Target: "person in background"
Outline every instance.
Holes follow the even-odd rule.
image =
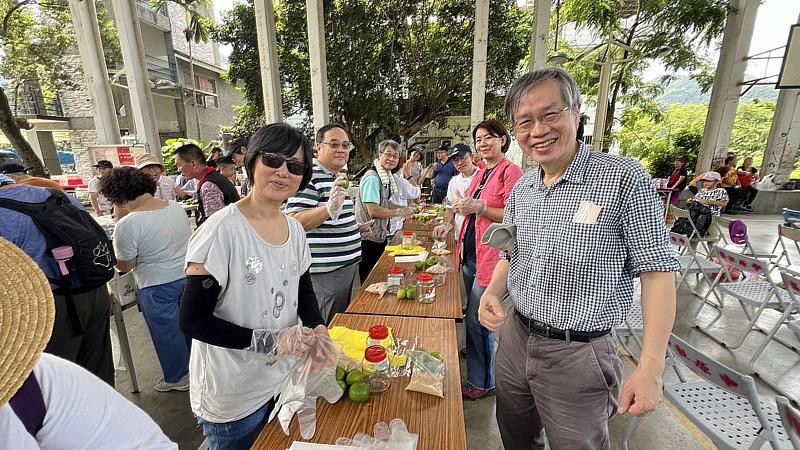
[[[539,164],[518,180],[504,208],[503,223],[516,226],[516,238],[513,248],[498,263],[481,301],[478,320],[489,329],[498,331],[496,416],[505,449],[545,449],[544,433],[551,449],[594,450],[611,448],[608,421],[615,413],[648,414],[661,406],[662,377],[668,340],[675,316],[675,272],[681,271],[664,224],[663,208],[649,174],[638,161],[591,150],[575,139],[582,98],[575,80],[562,68],[548,67],[523,74],[508,90],[504,108],[521,149]],[[622,366],[612,330],[624,320],[633,302],[634,278],[641,278],[641,298],[644,322],[644,337],[640,361],[622,386]],[[506,311],[500,301],[509,293],[514,307]]]
[[[179,187],[174,179],[168,176],[164,175],[164,166],[152,154],[141,154],[136,159],[136,168],[151,177],[156,183],[156,189],[154,198],[169,201],[175,201],[179,198],[188,198],[190,195]]]
[[[239,184],[236,171],[236,164],[231,155],[224,157],[220,158],[217,162],[217,169],[223,176],[229,180],[236,186]]]
[[[442,203],[447,194],[447,191],[450,180],[457,172],[452,163],[448,160],[449,145],[444,143],[435,151],[437,161],[433,170],[433,189],[431,198],[431,202],[435,204]]]
[[[729,198],[726,189],[719,187],[722,178],[719,173],[715,171],[704,173],[700,178],[701,186],[700,190],[690,201],[699,203],[708,206],[715,216],[719,216],[724,208],[729,202]]]
[[[321,127],[316,134],[316,157],[313,161],[313,174],[308,184],[288,200],[285,212],[302,223],[310,247],[312,260],[310,270],[312,284],[323,320],[328,324],[336,313],[344,312],[349,305],[353,283],[361,256],[361,237],[354,213],[353,201],[344,188],[345,180],[339,176],[348,162],[352,148],[348,130],[342,124],[332,123]]]
[[[359,273],[362,284],[383,253],[387,243],[387,238],[391,228],[391,219],[395,217],[409,218],[413,212],[413,208],[398,208],[390,203],[389,199],[398,192],[397,180],[394,175],[399,169],[399,163],[401,156],[398,143],[388,140],[380,143],[378,147],[378,156],[362,177],[359,186],[361,200],[371,220],[375,221],[372,227],[372,234],[368,237],[362,237],[361,261],[359,265]]]
[[[193,144],[186,144],[175,150],[175,160],[178,171],[188,178],[196,178],[198,182],[197,194],[198,204],[198,227],[209,217],[226,206],[238,201],[240,197],[234,185],[226,178],[212,168],[207,166],[201,149]]]
[[[115,377],[111,350],[110,329],[111,301],[106,283],[85,292],[64,294],[55,283],[51,283],[55,302],[56,313],[52,336],[45,350],[50,353],[78,364],[110,385],[114,386]],[[49,251],[46,238],[30,216],[20,212],[0,207],[0,236],[18,246],[36,262],[49,279],[59,280],[61,276],[59,265]],[[0,198],[29,203],[43,203],[54,193],[43,188],[16,184],[10,177],[0,174]],[[98,254],[98,263],[108,262],[110,268],[110,253]],[[71,204],[82,211],[84,207],[75,197],[67,195]]]
[[[473,161],[473,155],[469,147],[464,144],[456,144],[451,151],[449,155],[450,159],[459,173],[452,178],[448,186],[448,193],[446,198],[450,205],[453,205],[458,199],[466,197],[467,191],[478,168]],[[449,207],[445,211],[443,224],[434,228],[433,235],[439,239],[444,239],[449,231],[454,228],[456,234],[460,233],[465,216],[455,212],[453,208]],[[471,289],[474,274],[465,279],[465,286],[467,286],[467,290]]]
[[[113,243],[117,261],[116,268],[121,272],[133,271],[138,291],[138,301],[149,330],[163,374],[154,384],[154,390],[161,392],[175,390],[184,391],[189,389],[188,367],[190,340],[180,332],[178,324],[179,303],[186,281],[183,265],[191,232],[186,215],[181,206],[173,202],[153,197],[158,189],[155,180],[147,172],[129,167],[113,169],[101,182],[101,191],[108,199],[129,212],[116,223]]]
[[[396,145],[400,151],[401,157],[399,164],[401,168],[394,176],[398,190],[390,197],[389,201],[393,204],[399,207],[405,207],[410,205],[410,203],[419,198],[421,194],[421,190],[413,175],[413,170],[417,163],[410,158],[406,159],[401,144],[392,140],[388,145]],[[390,221],[390,231],[387,240],[391,241],[396,233],[403,228],[405,217],[393,217]]]
[[[177,186],[186,193],[189,198],[196,198],[198,180],[194,178],[188,178],[183,175],[179,173],[176,177],[175,180]]]
[[[212,147],[210,155],[205,164],[209,167],[216,168],[219,160],[223,156],[223,152],[221,148],[215,146]]]
[[[247,137],[238,137],[229,143],[226,149],[225,156],[230,156],[233,160],[239,167],[243,167],[245,155],[247,151],[248,139]]]
[[[722,176],[721,184],[719,185],[727,191],[729,200],[727,206],[723,209],[723,213],[728,214],[736,214],[735,207],[740,198],[741,188],[736,168],[737,162],[738,162],[736,156],[727,156],[724,162],[724,166],[716,171]]]
[[[251,194],[211,216],[192,236],[186,258],[187,283],[181,301],[180,322],[182,331],[193,339],[190,360],[190,397],[191,407],[212,449],[249,449],[265,425],[284,381],[294,366],[294,356],[302,356],[286,347],[292,341],[285,339],[288,331],[302,322],[304,339],[316,340],[315,333],[328,335],[314,293],[310,274],[311,256],[302,224],[281,211],[281,205],[299,190],[304,188],[312,176],[312,147],[301,132],[286,124],[276,123],[261,127],[252,136],[243,165],[253,183]]]
[[[686,158],[682,157],[677,157],[674,163],[675,168],[671,174],[667,182],[667,187],[675,190],[670,197],[672,205],[678,206],[680,202],[680,195],[687,183],[688,172],[685,166],[686,162]]]
[[[407,179],[410,181],[413,180],[417,186],[421,186],[424,179],[423,175],[424,173],[424,169],[422,163],[423,158],[424,146],[420,145],[416,145],[409,150],[408,160],[411,161],[412,166]]]
[[[97,216],[102,216],[111,215],[113,211],[113,207],[112,203],[99,193],[99,188],[101,179],[112,171],[113,165],[109,160],[100,160],[93,166],[97,171],[98,175],[92,178],[88,185],[88,190],[91,204]]]
[[[737,175],[739,179],[741,187],[741,207],[746,210],[752,212],[752,203],[755,199],[759,191],[754,187],[759,178],[758,171],[753,165],[753,157],[746,157],[743,162],[743,165],[737,169]]]
[[[688,187],[689,191],[694,195],[698,192],[697,184],[700,180],[707,172],[703,172],[701,171],[698,175],[689,182]],[[723,166],[723,158],[716,158],[712,160],[713,161],[708,171],[716,171]]]
[[[453,211],[466,217],[457,233],[457,244],[461,254],[461,269],[468,295],[465,321],[467,336],[467,383],[462,386],[462,395],[468,400],[476,400],[489,394],[495,387],[494,365],[497,346],[494,333],[482,325],[477,318],[481,297],[491,279],[493,271],[499,260],[499,250],[481,242],[481,238],[492,223],[502,222],[503,211],[512,189],[522,175],[522,170],[508,159],[505,154],[510,146],[510,135],[499,121],[490,120],[479,123],[473,130],[473,138],[476,148],[486,163],[486,167],[477,171],[472,178],[464,196],[456,195]]]
[[[120,449],[178,450],[178,446],[167,438],[153,419],[111,387],[83,368],[56,356],[43,352],[53,329],[56,310],[46,277],[34,261],[17,247],[4,239],[0,239],[0,292],[4,293],[0,302],[0,317],[4,318],[3,325],[18,331],[0,333],[0,355],[4,355],[0,383],[0,448],[19,450],[58,449],[92,449],[107,448]]]
[[[64,188],[58,183],[52,180],[45,178],[32,176],[27,173],[29,169],[24,168],[23,166],[16,163],[7,163],[0,166],[0,173],[7,175],[13,179],[17,184],[24,185],[28,185],[47,188],[53,188],[64,191]]]

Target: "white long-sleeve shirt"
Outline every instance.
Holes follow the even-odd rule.
[[[421,193],[421,188],[418,186],[414,186],[407,180],[403,177],[396,174],[394,175],[397,185],[398,191],[392,194],[389,201],[395,205],[404,207],[407,206],[409,201],[419,198]],[[405,219],[401,217],[392,217],[390,223],[390,235],[393,235],[402,228]]]

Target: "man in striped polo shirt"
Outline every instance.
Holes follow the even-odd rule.
[[[316,135],[316,148],[317,156],[314,160],[313,175],[306,188],[287,201],[286,212],[301,222],[307,233],[307,240],[312,254],[311,276],[314,289],[323,319],[328,323],[337,312],[344,312],[349,304],[352,286],[361,256],[361,237],[353,209],[353,202],[344,189],[345,180],[336,176],[348,162],[351,145],[348,131],[342,125],[333,123],[320,128]]]

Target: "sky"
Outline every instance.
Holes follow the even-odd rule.
[[[786,45],[791,25],[797,23],[800,12],[800,0],[764,0],[758,11],[754,33],[750,48],[750,55]],[[772,52],[776,59],[769,61],[749,61],[747,70],[748,78],[772,75],[777,75],[780,69],[783,50]],[[213,0],[214,7],[217,20],[221,20],[221,12],[230,9],[237,0]],[[652,79],[665,73],[663,66],[656,62],[645,72],[645,79]],[[225,62],[231,51],[230,46],[221,46],[220,51]],[[718,55],[717,46],[709,50],[708,57],[715,60]]]

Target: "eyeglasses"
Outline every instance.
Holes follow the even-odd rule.
[[[327,142],[323,141],[319,143],[325,144],[329,146],[334,150],[337,150],[341,148],[345,150],[349,150],[352,146],[351,142],[344,141],[346,142],[342,142],[335,141]]]
[[[284,163],[286,163],[287,169],[290,174],[299,176],[303,176],[308,166],[304,163],[300,161],[292,159],[288,159],[280,155],[272,153],[262,153],[262,163],[266,166],[275,169],[282,167]]]
[[[382,155],[384,157],[388,159],[398,159],[400,158],[399,154],[393,153],[384,152]]]
[[[565,106],[564,108],[558,109],[553,109],[543,112],[538,119],[524,119],[514,124],[513,128],[515,132],[526,133],[531,131],[534,127],[537,121],[547,125],[555,124],[560,118],[563,112],[568,110],[570,106]]]

